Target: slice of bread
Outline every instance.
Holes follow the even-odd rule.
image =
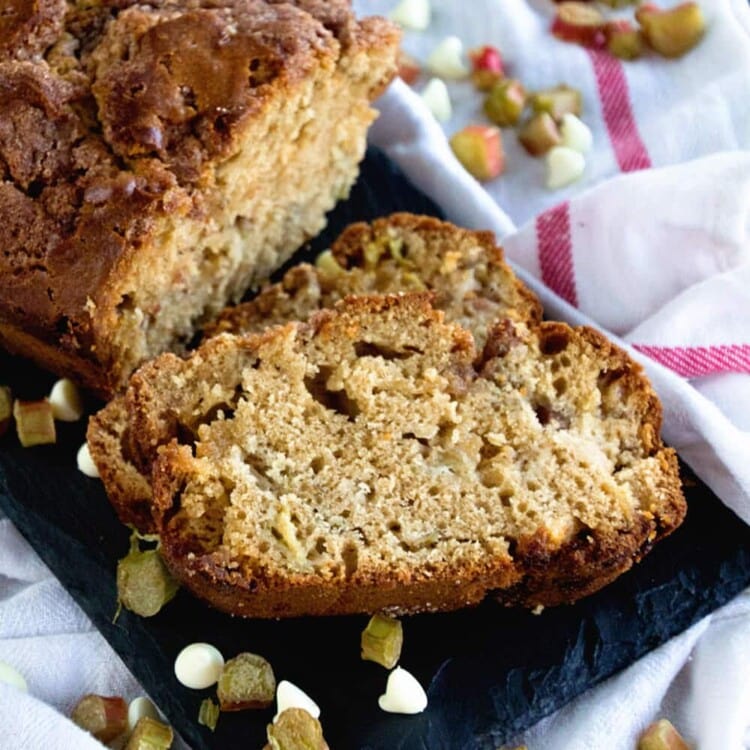
[[[476,349],[471,333],[431,307],[429,293],[351,298],[309,320],[246,336],[221,335],[207,341],[186,360],[167,354],[144,366],[131,380],[128,401],[134,447],[142,456],[160,445],[153,469],[153,512],[166,563],[187,588],[218,608],[241,616],[270,617],[366,612],[447,610],[476,603],[491,592],[503,601],[531,606],[564,603],[594,591],[626,570],[658,540],[678,526],[685,512],[675,453],[660,441],[661,408],[639,365],[594,330],[553,323],[528,326],[504,320],[489,330],[482,352]]]
[[[491,233],[466,230],[433,218],[401,213],[368,224],[358,223],[347,228],[333,245],[330,253],[323,254],[316,265],[303,264],[293,267],[279,283],[269,285],[252,301],[228,309],[206,332],[208,336],[223,332],[242,333],[259,331],[294,320],[303,321],[320,308],[329,307],[348,294],[364,294],[428,290],[434,293],[434,304],[472,333],[480,349],[489,327],[504,319],[519,325],[536,325],[541,318],[541,307],[537,299],[516,277],[504,261],[502,250],[497,246]],[[145,532],[154,531],[149,511],[151,493],[150,485],[143,475],[149,473],[154,450],[137,457],[129,440],[128,410],[123,398],[116,398],[90,421],[88,436],[91,453],[98,466],[108,494],[121,520]]]

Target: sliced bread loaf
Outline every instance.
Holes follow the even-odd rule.
[[[152,473],[154,519],[167,565],[186,587],[220,609],[244,616],[267,617],[364,612],[445,610],[476,603],[490,592],[506,602],[535,606],[572,601],[614,579],[680,523],[685,511],[675,454],[659,440],[661,408],[639,366],[595,331],[552,322],[530,327],[505,320],[490,329],[482,352],[476,351],[471,333],[432,308],[427,293],[349,299],[303,323],[292,323],[257,335],[213,337],[186,359],[167,354],[144,366],[132,379],[128,397],[133,443],[142,456],[160,446]]]
[[[473,333],[479,349],[485,340],[488,328],[502,320],[509,320],[519,325],[535,325],[541,318],[541,307],[537,299],[516,277],[504,261],[502,250],[497,246],[491,233],[466,230],[433,218],[401,213],[368,224],[358,223],[346,229],[328,252],[322,255],[315,266],[304,264],[293,267],[279,283],[269,285],[252,301],[228,309],[206,332],[208,336],[223,332],[241,333],[261,331],[271,326],[298,320],[303,321],[320,308],[329,307],[348,294],[364,294],[428,290],[434,293],[434,304]],[[149,511],[151,495],[150,483],[146,480],[155,452],[150,449],[139,457],[131,446],[127,404],[119,396],[91,420],[88,433],[90,449],[111,500],[121,519],[145,532],[154,530]]]

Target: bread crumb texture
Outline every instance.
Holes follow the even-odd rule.
[[[219,607],[244,615],[273,616],[358,611],[447,609],[473,603],[495,589],[507,600],[536,605],[570,600],[599,586],[627,568],[659,537],[678,524],[684,511],[674,454],[659,442],[659,405],[638,367],[593,330],[545,322],[533,330],[508,324],[490,330],[482,352],[476,350],[471,333],[432,308],[428,294],[348,299],[302,323],[294,323],[257,335],[215,337],[186,360],[167,355],[146,366],[134,377],[133,392],[138,433],[163,444],[152,472],[156,520],[167,562],[189,587]]]
[[[197,328],[270,274],[300,245],[323,228],[325,212],[349,191],[364,151],[366,130],[375,115],[369,104],[392,77],[399,34],[389,22],[375,18],[356,21],[346,0],[156,0],[140,4],[130,0],[11,0],[0,14],[0,291],[0,340],[6,346],[107,395],[119,389],[137,364],[167,349],[180,350],[193,336]]]

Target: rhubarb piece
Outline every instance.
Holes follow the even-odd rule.
[[[124,699],[118,696],[110,697],[88,694],[77,703],[72,712],[71,718],[74,723],[92,735],[101,742],[106,743],[111,741],[123,734],[128,728],[127,714],[128,708]]]
[[[680,735],[672,724],[667,719],[661,719],[648,726],[639,739],[637,750],[689,750],[689,746]]]
[[[270,663],[260,655],[244,652],[226,662],[218,680],[217,693],[222,711],[234,711],[248,709],[266,708],[272,704],[276,690],[276,680]]]
[[[138,722],[124,750],[167,750],[171,747],[173,740],[173,731],[171,727],[156,720],[149,717],[143,717]]]
[[[547,153],[547,187],[554,190],[573,183],[581,177],[585,168],[585,160],[582,154],[570,148],[560,146],[556,146]]]
[[[289,681],[283,680],[278,684],[276,693],[277,711],[273,721],[276,722],[284,712],[291,708],[295,708],[304,710],[316,719],[320,717],[320,709],[316,703],[303,691],[298,687]]]
[[[551,28],[552,34],[563,41],[572,42],[588,47],[603,47],[606,40],[604,31],[606,20],[599,10],[584,2],[563,2],[558,5],[555,18]]]
[[[645,44],[642,32],[634,27],[628,20],[619,20],[611,22],[606,25],[607,47],[608,51],[615,57],[626,60],[633,60],[642,56],[645,49]]]
[[[6,433],[10,425],[13,411],[12,394],[10,388],[4,386],[0,386],[0,437]]]
[[[143,617],[149,617],[158,613],[162,607],[176,595],[179,585],[166,568],[157,549],[141,550],[139,544],[138,537],[135,532],[131,537],[131,545],[127,556],[119,560],[117,567],[118,602],[126,608]]]
[[[275,721],[267,726],[268,749],[277,750],[328,750],[328,746],[324,738],[320,722],[306,711],[299,708],[289,708],[282,712]]]
[[[330,249],[320,252],[315,261],[315,265],[318,271],[326,277],[334,277],[344,272],[344,269],[338,262]]]
[[[403,643],[403,630],[401,622],[397,619],[385,615],[375,614],[370,620],[361,637],[361,659],[373,661],[391,670],[399,661]]]
[[[209,643],[196,642],[184,647],[177,657],[174,666],[175,675],[180,683],[191,689],[204,689],[216,684],[220,677],[224,666],[224,659],[220,651]]]
[[[28,447],[45,444],[53,444],[57,441],[52,407],[47,399],[36,401],[25,401],[15,400],[13,407],[13,415],[16,421],[16,428],[19,440],[23,447]]]
[[[418,79],[421,73],[421,66],[415,58],[401,49],[398,54],[397,61],[397,73],[402,80],[409,85],[413,85]]]
[[[497,48],[490,45],[485,45],[469,51],[468,56],[472,67],[471,78],[475,88],[481,91],[489,91],[500,80],[505,77],[503,61],[501,54]]]
[[[484,181],[493,179],[502,173],[504,168],[504,154],[501,133],[497,127],[475,125],[466,127],[452,136],[450,140],[450,145],[456,157],[468,172],[478,180]]]
[[[418,31],[423,31],[427,29],[430,23],[431,11],[429,0],[402,0],[389,14],[390,19],[405,28]]]
[[[54,419],[59,421],[72,422],[78,421],[82,416],[84,411],[82,399],[79,391],[76,385],[69,378],[64,378],[55,382],[50,392],[49,401],[52,406]]]
[[[523,125],[519,132],[519,140],[529,154],[533,156],[542,156],[552,148],[561,143],[561,134],[553,117],[547,112],[537,112]]]
[[[446,122],[452,115],[452,106],[448,90],[446,84],[439,77],[430,79],[421,93],[421,97],[434,117],[440,122]]]
[[[427,66],[433,74],[446,79],[459,79],[464,78],[469,74],[469,70],[462,60],[463,44],[457,36],[448,36],[437,45],[427,59]]]
[[[646,41],[653,50],[664,57],[671,58],[681,57],[698,43],[704,34],[706,26],[704,17],[700,6],[695,2],[687,2],[667,10],[661,10],[649,5],[640,7],[636,14],[636,18],[641,26]]]
[[[414,714],[421,713],[427,706],[427,697],[425,691],[415,677],[401,667],[397,667],[390,674],[387,681],[386,692],[379,697],[378,703],[380,708],[385,712],[403,714]]]
[[[575,115],[570,112],[562,116],[562,121],[560,125],[560,134],[562,138],[561,145],[570,148],[583,154],[589,151],[593,142],[593,137],[590,128]]]
[[[220,711],[219,705],[214,702],[211,698],[206,698],[201,703],[199,710],[198,723],[208,728],[213,732],[215,729],[219,719]]]
[[[509,126],[514,125],[518,122],[526,104],[526,93],[524,88],[518,80],[512,79],[503,79],[495,84],[492,88],[484,102],[484,112],[492,122],[500,126]]]
[[[580,117],[582,110],[582,96],[580,91],[565,84],[561,84],[555,87],[532,93],[529,99],[529,103],[534,112],[548,112],[558,123],[566,113],[571,113]]]

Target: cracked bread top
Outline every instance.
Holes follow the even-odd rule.
[[[141,4],[128,0],[15,0],[5,4],[0,19],[0,247],[0,323],[20,329],[33,353],[35,338],[60,349],[60,358],[106,358],[106,351],[89,351],[117,321],[103,312],[113,306],[114,280],[125,273],[155,229],[155,219],[164,214],[198,218],[210,211],[217,163],[232,158],[243,129],[275,98],[320,67],[332,69],[359,49],[376,45],[379,38],[392,42],[394,29],[377,18],[357,22],[346,0],[281,2],[273,0],[160,0]],[[351,70],[373,97],[388,80],[369,80],[365,70]]]

